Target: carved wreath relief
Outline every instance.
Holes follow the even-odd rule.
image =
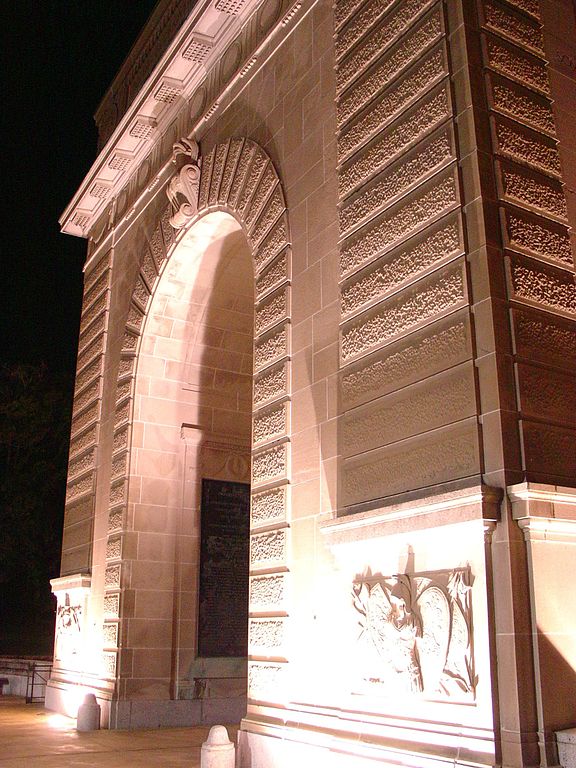
[[[404,574],[387,577],[358,579],[353,585],[353,605],[358,614],[361,631],[358,640],[362,662],[361,675],[366,692],[388,695],[418,695],[461,699],[474,697],[476,681],[471,644],[471,576],[469,568],[415,575]]]
[[[181,229],[189,223],[197,212],[200,177],[199,145],[194,141],[183,137],[179,142],[174,144],[172,162],[177,164],[181,154],[185,159],[185,163],[171,179],[166,190],[167,195],[172,207],[173,213],[169,220],[174,229]]]

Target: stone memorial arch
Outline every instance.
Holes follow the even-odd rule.
[[[61,574],[51,582],[58,601],[54,666],[46,706],[74,714],[84,693],[96,693],[107,726],[119,728],[238,721],[240,768],[422,766],[558,766],[557,733],[574,725],[576,606],[570,575],[576,564],[575,366],[576,292],[574,284],[576,20],[572,1],[519,0],[161,0],[98,110],[99,156],[61,219],[64,232],[88,239],[71,441]]]

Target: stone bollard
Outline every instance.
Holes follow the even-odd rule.
[[[76,731],[91,731],[100,729],[100,719],[101,709],[99,704],[97,703],[95,695],[90,693],[86,695],[83,702],[78,709]]]
[[[215,725],[210,730],[207,741],[202,744],[201,751],[201,759],[200,768],[234,768],[235,764],[235,748],[233,743],[229,740],[227,731],[225,727],[221,725]]]

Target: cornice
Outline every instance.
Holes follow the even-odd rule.
[[[102,239],[108,229],[122,219],[134,215],[135,201],[161,186],[169,162],[163,142],[174,130],[179,131],[174,141],[185,134],[196,135],[229,101],[235,85],[244,86],[260,68],[269,54],[263,55],[267,42],[274,36],[274,48],[278,47],[291,30],[293,17],[297,22],[314,4],[314,0],[200,0],[175,35],[173,40],[119,122],[60,219],[61,228],[64,233],[87,238],[97,229],[96,241]],[[153,178],[140,183],[135,179],[139,168],[146,158],[153,158]],[[238,11],[233,13],[217,9],[225,7]],[[120,196],[123,205],[115,205]]]

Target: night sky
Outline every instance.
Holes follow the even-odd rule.
[[[86,241],[59,233],[58,219],[96,158],[96,130],[92,116],[157,0],[3,0],[0,32],[2,107],[0,111],[2,209],[4,215],[0,245],[0,481],[0,653],[50,652],[53,612],[48,578],[57,576],[65,483],[66,447],[69,424],[82,291],[82,268],[86,252]],[[36,616],[47,616],[44,646],[35,647]],[[12,372],[24,366],[43,371],[38,379],[16,380]],[[14,449],[14,435],[24,435],[30,425],[30,439]],[[34,443],[35,431],[44,431],[46,436]]]

